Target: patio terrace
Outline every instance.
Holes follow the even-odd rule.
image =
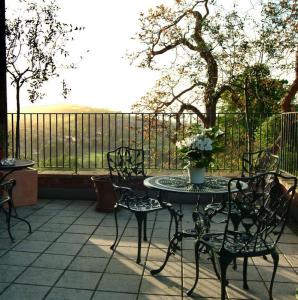
[[[110,250],[115,231],[114,218],[112,213],[101,213],[94,211],[95,203],[91,201],[53,200],[40,200],[36,206],[18,208],[18,214],[26,218],[32,224],[33,234],[28,234],[26,224],[15,222],[12,231],[16,240],[13,244],[9,239],[5,226],[5,219],[1,213],[0,242],[0,299],[7,300],[30,299],[34,300],[45,299],[70,299],[74,300],[101,299],[179,299],[188,298],[185,292],[193,283],[195,271],[194,263],[193,240],[183,240],[182,251],[171,257],[164,271],[154,278],[149,271],[159,266],[163,260],[168,243],[167,234],[169,219],[167,211],[162,211],[148,216],[148,243],[143,242],[142,261],[140,265],[135,264],[137,241],[136,243],[137,225],[134,216],[123,210],[119,214],[121,239],[115,251]],[[297,233],[287,226],[278,246],[281,255],[273,292],[274,299],[295,299],[295,291],[298,286],[298,244]],[[250,260],[248,269],[249,291],[242,290],[242,272],[240,262],[236,272],[231,267],[228,271],[230,282],[227,292],[229,299],[268,299],[268,289],[272,265],[271,260],[258,259]],[[200,280],[192,298],[199,299],[220,299],[220,288],[209,260],[203,256],[201,262]],[[186,204],[182,206],[184,227],[191,227],[191,219],[192,205]]]

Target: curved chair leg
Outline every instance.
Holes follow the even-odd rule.
[[[221,257],[223,256],[219,257],[220,268],[221,274],[221,300],[223,300],[225,299],[226,291],[227,280],[226,279],[226,273],[229,263],[230,265],[231,260],[223,257]]]
[[[16,208],[12,199],[13,199],[12,193],[14,186],[15,188],[16,182],[14,182],[14,184],[10,186],[10,188],[8,190],[8,196],[10,197],[11,201],[12,209],[14,212],[15,217],[18,218],[18,216]]]
[[[29,229],[29,232],[31,235],[32,231],[31,226],[29,222],[26,220],[18,216],[16,208],[13,201],[12,191],[14,186],[13,184],[12,188],[9,189],[8,194],[11,200],[10,202],[11,204],[11,213],[13,209],[14,213],[14,214],[13,216],[10,212],[10,216],[16,219],[20,220],[24,222],[28,225]]]
[[[11,215],[11,217],[12,217],[19,220],[24,222],[28,225],[29,229],[29,232],[31,235],[32,231],[31,226],[29,222],[26,220],[22,218]]]
[[[235,222],[234,224],[233,222],[234,230],[234,231],[238,231],[239,226],[240,222],[236,221]],[[236,256],[233,260],[233,269],[236,270],[237,270],[237,265]]]
[[[114,210],[115,223],[116,227],[116,235],[115,240],[113,244],[110,248],[112,250],[113,250],[117,242],[118,238],[118,226],[117,213],[118,207],[119,206],[115,205]]]
[[[172,250],[174,247],[175,242],[176,244],[178,243],[178,239],[177,236],[174,236],[171,240],[169,244],[165,260],[164,261],[160,268],[159,268],[155,270],[151,270],[151,274],[154,275],[159,273],[163,270],[167,263],[169,258],[173,253],[172,251],[174,250]]]
[[[168,240],[171,241],[171,232],[173,220],[174,217],[172,213],[171,215],[170,222],[168,234]]]
[[[213,267],[216,275],[219,280],[220,280],[220,275],[216,266],[214,254],[214,253],[212,250],[211,256],[210,256]]]
[[[178,243],[181,242],[182,238],[181,234],[179,231],[179,225],[181,221],[182,215],[178,213],[179,212],[172,207],[168,209],[171,214],[171,218],[172,217],[175,223],[175,232],[172,238],[169,243],[169,245],[167,251],[166,257],[161,267],[155,270],[151,270],[151,274],[154,275],[162,271],[164,268],[170,256],[175,253],[177,249],[179,249]]]
[[[146,216],[142,213],[135,213],[136,219],[137,217],[138,227],[138,252],[136,262],[137,263],[139,264],[141,260],[141,252],[142,236],[142,224],[144,220],[144,216]]]
[[[269,291],[269,299],[272,300],[273,298],[272,293],[273,289],[273,285],[276,273],[276,272],[278,265],[279,260],[279,256],[278,252],[274,249],[272,253],[271,254],[273,260],[274,266],[274,267],[271,280]]]
[[[199,239],[195,244],[195,259],[196,273],[195,280],[193,285],[191,289],[190,289],[186,292],[189,297],[193,292],[198,282],[199,276],[199,261],[200,253],[199,249],[200,245]]]
[[[144,241],[148,241],[147,236],[147,214],[144,214],[143,223],[144,221],[143,230],[143,237],[144,235],[143,239]]]
[[[249,289],[247,282],[247,271],[248,261],[248,257],[244,257],[243,268],[243,288],[247,290]]]
[[[237,270],[237,263],[236,258],[234,258],[233,263],[233,269],[236,270]]]
[[[14,239],[11,233],[10,227],[11,223],[10,225],[11,218],[12,208],[13,207],[11,199],[8,202],[8,211],[6,215],[7,227],[8,233],[12,242],[14,242]]]

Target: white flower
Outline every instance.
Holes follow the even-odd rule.
[[[219,129],[218,130],[215,134],[215,138],[224,134],[224,132]]]
[[[205,150],[208,151],[212,151],[213,149],[212,145],[210,144],[211,145],[208,144],[206,145],[205,146]]]
[[[213,147],[212,146],[213,141],[209,138],[208,137],[204,139],[204,149],[207,151],[212,151]]]
[[[206,129],[203,128],[197,131],[200,132],[187,137],[183,140],[176,143],[176,144],[183,160],[188,160],[192,165],[197,166],[204,166],[208,167],[212,162],[213,158],[214,160],[213,154],[219,150],[219,148],[216,148],[218,138],[224,133],[220,130],[212,128]],[[208,152],[208,155],[199,155],[203,152]]]
[[[189,137],[184,140],[185,144],[185,146],[192,148],[193,144],[194,144],[195,140],[193,136]]]
[[[213,149],[212,145],[213,141],[210,138],[202,136],[203,135],[198,135],[190,137],[189,142],[190,143],[186,145],[189,147],[200,151],[212,151]]]
[[[179,149],[183,148],[182,147],[182,142],[178,141],[176,143],[176,147]]]
[[[202,139],[198,139],[200,140],[197,140],[195,144],[195,148],[197,148],[199,150],[203,151],[204,149],[204,141]]]

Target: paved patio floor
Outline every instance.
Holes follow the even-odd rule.
[[[150,274],[150,270],[161,265],[168,245],[167,234],[169,219],[167,211],[163,211],[149,215],[148,226],[148,234],[149,242],[143,242],[141,265],[135,263],[137,249],[136,237],[137,229],[135,217],[123,210],[119,214],[121,239],[115,251],[110,250],[115,231],[113,214],[96,212],[94,203],[86,201],[40,200],[36,206],[19,208],[18,213],[32,223],[33,234],[28,234],[27,225],[21,222],[15,223],[12,229],[16,241],[11,243],[4,225],[5,218],[1,215],[0,248],[0,299],[7,300],[30,299],[34,300],[45,299],[59,300],[64,299],[81,300],[94,299],[177,299],[188,298],[184,292],[192,285],[195,273],[193,248],[194,240],[183,240],[182,251],[171,257],[164,271],[155,277]],[[278,247],[281,253],[279,266],[274,287],[274,299],[295,299],[295,291],[298,286],[298,237],[287,227]],[[242,290],[242,271],[240,261],[236,272],[230,267],[228,271],[230,282],[227,291],[229,299],[268,299],[268,289],[272,265],[271,260],[266,261],[262,258],[250,260],[248,274],[250,291]],[[197,299],[219,299],[220,293],[219,283],[215,276],[209,260],[203,256],[201,263],[200,280],[192,298]],[[184,227],[191,227],[191,217],[192,205],[183,205]]]

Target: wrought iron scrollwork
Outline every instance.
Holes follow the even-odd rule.
[[[155,199],[149,196],[146,188],[144,187],[143,182],[145,178],[144,167],[144,151],[141,149],[134,149],[127,147],[120,147],[112,151],[108,152],[107,157],[111,180],[115,191],[118,196],[114,211],[115,215],[116,229],[116,238],[114,243],[111,247],[112,250],[117,243],[118,237],[118,232],[117,209],[120,207],[127,209],[134,213],[137,219],[138,225],[138,248],[137,263],[140,263],[142,232],[142,225],[143,227],[143,237],[145,241],[147,240],[146,231],[146,227],[147,213],[166,208],[169,209],[171,205],[162,201],[162,199]]]
[[[203,248],[211,255],[211,258],[217,257],[220,264],[220,275],[215,271],[221,281],[221,299],[225,299],[226,272],[228,265],[238,257],[244,257],[243,276],[244,288],[248,289],[247,280],[247,263],[249,257],[271,255],[273,259],[274,265],[271,282],[269,290],[269,296],[272,300],[272,294],[273,284],[278,263],[278,253],[275,247],[284,229],[289,211],[291,202],[293,198],[297,184],[297,178],[284,176],[275,172],[268,172],[252,177],[244,177],[231,179],[229,182],[229,198],[227,204],[227,218],[224,231],[220,233],[209,232],[197,238],[195,249],[196,253],[196,275],[195,282],[192,288],[188,292],[188,296],[192,293],[198,281],[199,259],[199,255],[198,251]],[[196,224],[196,228],[200,229],[202,225],[199,219]],[[248,189],[243,189],[242,181],[247,184]],[[238,193],[233,192],[235,185],[238,189]]]

